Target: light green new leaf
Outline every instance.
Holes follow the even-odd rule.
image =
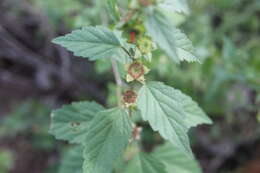
[[[138,97],[137,103],[138,107],[141,111],[143,119],[149,122],[151,126],[155,131],[159,131],[162,137],[169,140],[174,144],[181,150],[188,155],[193,156],[190,147],[189,140],[187,134],[188,128],[185,124],[186,113],[179,101],[178,97],[181,94],[174,89],[159,82],[149,82],[142,87],[139,92]]]
[[[125,171],[123,172],[126,173],[166,173],[166,170],[164,164],[158,158],[154,157],[151,155],[145,153],[139,152],[129,163],[127,166]]]
[[[160,7],[164,9],[171,10],[169,11],[175,12],[187,14],[189,14],[189,10],[188,5],[186,0],[165,0],[165,1],[159,4],[159,8]]]
[[[51,119],[52,121],[50,129],[50,133],[54,135],[57,139],[66,140],[67,140],[72,143],[81,143],[85,140],[86,134],[88,130],[90,122],[97,113],[98,112],[104,110],[104,108],[100,105],[94,102],[90,102],[84,101],[86,102],[77,102],[73,103],[70,105],[63,106],[62,108],[56,110],[51,113]]]
[[[156,9],[150,9],[150,11],[148,11],[148,16],[145,22],[146,30],[147,28],[148,33],[152,38],[168,55],[170,57],[177,63],[181,61],[185,61],[192,62],[196,61],[200,62],[199,58],[196,57],[191,41],[187,38],[187,36],[174,26],[174,25],[169,17],[168,17],[163,13],[159,10],[155,8]]]
[[[97,116],[93,120],[88,131],[85,143],[84,157],[85,159],[83,169],[83,173],[111,173],[113,166],[113,164],[118,157],[122,154],[128,143],[131,136],[132,130],[131,123],[128,115],[125,109],[116,108],[111,109],[99,112]]]
[[[114,22],[118,22],[120,19],[120,15],[117,4],[117,0],[107,0],[107,6],[108,12],[113,20]]]
[[[58,171],[58,173],[83,173],[82,164],[83,166],[83,146],[81,145],[79,146],[77,146],[73,147],[66,152],[62,158],[62,161]]]
[[[53,42],[62,46],[73,52],[75,56],[81,56],[79,57],[89,58],[89,60],[94,60],[104,58],[113,58],[123,63],[132,62],[127,52],[122,48],[128,49],[129,45],[121,36],[121,33],[117,31],[112,31],[104,27],[98,26],[96,27],[85,27],[80,30],[76,30],[71,33],[64,36],[59,37],[53,40]]]
[[[201,170],[196,160],[188,157],[182,152],[175,147],[170,143],[167,143],[163,145],[158,147],[153,153],[152,155],[157,159],[162,161],[166,167],[166,169],[167,173],[201,173]]]

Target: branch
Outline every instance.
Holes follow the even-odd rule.
[[[118,104],[120,107],[121,103],[121,96],[122,88],[124,85],[124,83],[121,78],[118,68],[117,62],[113,59],[111,59],[112,67],[113,72],[114,76],[117,86],[117,98]]]

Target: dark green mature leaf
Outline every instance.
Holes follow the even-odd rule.
[[[83,146],[81,145],[73,147],[71,149],[66,152],[62,158],[62,161],[60,166],[59,169],[58,173],[83,173],[82,164],[83,166]]]
[[[124,173],[166,173],[166,170],[164,164],[158,158],[154,157],[151,155],[145,153],[139,152],[130,162],[127,167]]]
[[[108,173],[112,171],[114,161],[122,154],[128,143],[132,132],[131,122],[127,113],[125,109],[118,108],[111,109],[99,112],[97,116],[93,119],[86,137],[84,155],[85,160],[83,168],[84,173]]]
[[[174,25],[169,17],[168,17],[163,13],[159,10],[155,8],[156,9],[151,9],[149,10],[147,19],[145,23],[146,28],[148,32],[148,33],[153,39],[175,62],[179,63],[180,61],[184,61],[184,60],[189,62],[200,61],[195,55],[194,49],[191,42],[187,37],[187,36],[174,26]]]
[[[170,140],[174,144],[181,150],[191,157],[192,153],[190,147],[189,140],[187,134],[188,128],[185,123],[184,119],[188,116],[186,115],[185,111],[180,103],[178,98],[181,93],[170,87],[163,84],[159,82],[149,82],[142,87],[139,92],[138,97],[137,103],[138,107],[141,111],[143,119],[149,122],[151,126],[155,131],[159,131],[163,138]]]
[[[167,173],[201,173],[201,170],[196,160],[192,159],[188,157],[182,152],[175,147],[170,143],[167,143],[163,145],[158,147],[152,154],[155,158],[162,161],[166,167],[166,169]]]
[[[120,19],[120,15],[117,4],[117,0],[107,0],[107,6],[108,12],[113,20],[114,22],[118,22]]]
[[[89,58],[89,60],[94,60],[104,58],[113,58],[123,63],[132,62],[127,52],[123,48],[127,49],[131,46],[121,37],[121,33],[118,31],[112,31],[104,27],[98,26],[96,27],[86,27],[80,30],[76,30],[71,33],[64,36],[59,37],[53,40],[53,42],[62,46],[73,52],[75,56],[81,56],[79,57]]]
[[[189,10],[188,5],[186,0],[166,0],[158,5],[160,6],[160,7],[164,9],[166,9],[173,12],[183,13],[188,14],[189,12]]]
[[[50,129],[50,133],[54,135],[57,139],[67,140],[72,143],[81,143],[85,141],[86,134],[89,128],[89,123],[98,112],[104,110],[104,108],[100,105],[94,102],[90,102],[84,101],[86,102],[76,102],[69,105],[64,106],[60,109],[53,111],[51,115],[52,121]]]

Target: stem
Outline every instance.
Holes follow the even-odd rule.
[[[121,104],[121,97],[122,87],[124,83],[123,82],[120,76],[119,70],[118,69],[117,62],[113,59],[111,59],[112,67],[113,72],[117,87],[117,98],[118,106],[121,106],[122,102]]]

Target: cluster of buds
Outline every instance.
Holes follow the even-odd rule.
[[[127,74],[126,78],[127,82],[131,82],[135,80],[140,81],[138,82],[144,83],[145,80],[144,75],[148,73],[149,71],[149,69],[144,65],[140,62],[138,61],[134,61],[132,64],[128,65],[127,66]]]
[[[123,96],[123,100],[125,104],[126,107],[136,106],[135,105],[137,97],[137,93],[136,95],[135,91],[131,90],[126,90],[128,91],[124,92]]]
[[[157,48],[155,43],[148,37],[144,37],[140,38],[137,42],[137,45],[140,51],[146,60],[147,59],[149,61],[151,61],[152,55],[152,53],[151,52]]]

